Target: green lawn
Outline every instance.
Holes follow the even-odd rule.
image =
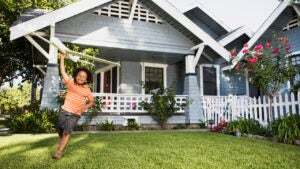
[[[142,169],[146,168],[151,169],[174,169],[178,168],[195,169],[199,168],[208,169],[258,168],[265,169],[300,169],[300,146],[280,144],[267,141],[248,138],[241,138],[227,135],[205,132],[169,132],[153,131],[149,132],[115,133],[81,134],[73,134],[62,159],[58,160],[51,159],[51,154],[56,150],[57,134],[16,134],[5,136],[0,136],[0,169],[7,169],[29,168],[44,169],[53,168],[88,169],[92,168],[99,169]]]

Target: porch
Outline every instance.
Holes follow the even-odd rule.
[[[262,125],[267,126],[269,119],[269,100],[266,96],[257,98],[252,98],[248,96],[234,96],[201,96],[201,104],[199,106],[203,113],[206,125],[210,126],[207,121],[212,120],[213,122],[212,126],[213,126],[219,123],[221,118],[227,121],[232,121],[241,118],[258,120]],[[151,102],[151,95],[135,94],[124,94],[102,93],[93,93],[95,98],[101,98],[103,103],[105,103],[102,109],[101,115],[94,119],[94,123],[98,123],[106,119],[117,124],[127,125],[127,119],[135,119],[138,124],[156,124],[156,123],[147,112],[139,105],[143,101]],[[285,94],[279,95],[273,99],[272,109],[273,117],[274,119],[288,115],[288,113],[299,114],[300,94],[295,96],[293,93],[289,94]],[[170,124],[186,124],[186,114],[185,110],[180,108],[168,122]],[[175,95],[176,103],[180,104],[185,103],[188,97],[187,95]]]

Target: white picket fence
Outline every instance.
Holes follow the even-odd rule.
[[[221,118],[228,121],[232,121],[240,117],[246,119],[250,119],[252,118],[259,121],[262,125],[267,126],[269,119],[269,100],[267,96],[257,98],[253,98],[246,96],[201,96],[202,102],[202,107],[206,121],[213,120],[214,124],[215,125],[219,123]],[[295,114],[299,114],[300,96],[298,93],[297,99],[292,92],[292,94],[285,94],[279,95],[273,99],[272,109],[273,115],[273,119],[286,116],[289,113]]]

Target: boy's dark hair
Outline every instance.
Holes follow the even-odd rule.
[[[92,73],[85,67],[80,67],[74,70],[72,75],[75,83],[76,83],[76,78],[75,78],[80,71],[82,71],[86,72],[87,76],[87,83],[92,83],[93,79]]]

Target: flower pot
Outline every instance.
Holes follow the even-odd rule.
[[[238,137],[241,137],[241,132],[236,132],[236,136]]]

